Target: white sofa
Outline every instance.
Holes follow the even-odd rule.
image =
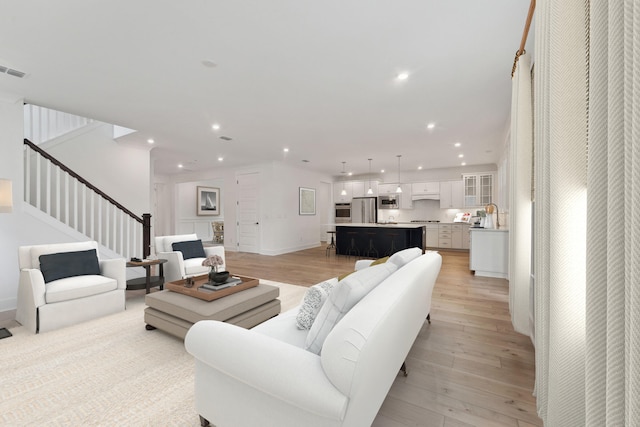
[[[34,333],[49,331],[121,311],[125,309],[126,276],[124,259],[99,260],[98,245],[95,241],[81,242],[28,246],[19,247],[19,263],[20,271],[16,319],[21,324]],[[100,274],[82,275],[57,279],[46,283],[40,265],[40,256],[44,255],[95,250],[97,255]]]
[[[186,234],[182,235],[159,236],[155,237],[155,249],[157,257],[168,261],[164,266],[164,274],[165,282],[175,281],[189,277],[208,273],[210,268],[202,265],[204,257],[184,259],[182,252],[176,251],[172,248],[173,243],[199,240],[196,234]],[[204,247],[205,256],[219,255],[225,263],[219,267],[219,271],[226,270],[225,252],[223,246],[214,246],[210,247]]]
[[[184,345],[196,360],[195,387],[196,408],[204,426],[210,422],[217,427],[289,426],[293,427],[370,426],[383,402],[430,310],[432,290],[441,267],[441,256],[436,252],[421,253],[420,249],[412,248],[420,252],[418,256],[395,271],[369,292],[339,320],[326,336],[319,355],[304,349],[309,331],[296,328],[297,307],[248,330],[217,321],[202,321],[195,324],[187,334]],[[341,284],[331,290],[332,295]]]

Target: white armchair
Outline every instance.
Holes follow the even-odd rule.
[[[21,324],[34,333],[49,331],[124,310],[125,305],[126,276],[124,259],[99,260],[97,241],[92,241],[70,243],[28,246],[19,247],[19,263],[20,271],[16,319]],[[41,256],[57,254],[57,259],[51,261],[51,257],[42,259],[45,266],[41,265]],[[95,249],[95,255],[83,253]],[[60,255],[71,252],[76,254]],[[61,255],[67,260],[60,260]],[[52,271],[51,266],[57,271]]]
[[[195,241],[199,240],[196,234],[185,234],[183,235],[159,236],[155,238],[155,245],[156,255],[161,259],[167,259],[164,269],[165,282],[174,281],[193,276],[205,274],[209,272],[210,268],[202,265],[203,260],[207,257],[214,255],[219,255],[225,263],[219,267],[220,271],[226,270],[225,252],[223,246],[203,247],[204,251],[205,257],[185,258],[182,252],[172,248],[174,243]]]

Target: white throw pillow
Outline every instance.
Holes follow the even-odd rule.
[[[300,329],[310,329],[316,317],[322,306],[328,297],[332,289],[338,282],[338,278],[333,278],[310,287],[306,292],[296,318],[296,326]]]
[[[414,259],[422,255],[422,250],[417,247],[412,247],[414,248],[409,248],[395,253],[391,255],[387,263],[391,263],[395,264],[399,269]]]
[[[394,264],[387,263],[377,265],[357,271],[342,280],[334,287],[325,303],[324,303],[311,327],[305,342],[305,349],[316,354],[320,354],[324,341],[333,328],[344,316],[348,311],[360,301],[363,297],[394,272],[398,267]]]

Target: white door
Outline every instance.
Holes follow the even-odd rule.
[[[259,191],[259,173],[249,173],[237,175],[238,193],[237,219],[238,246],[238,250],[242,252],[259,253],[260,247],[260,237],[259,220],[260,216]]]

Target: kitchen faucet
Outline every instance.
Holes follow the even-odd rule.
[[[492,214],[492,212],[489,212],[489,207],[491,206],[495,206],[496,212],[496,228],[497,230],[500,226],[499,217],[499,211],[498,206],[494,203],[493,202],[488,204],[485,207],[485,211],[487,211],[487,213]]]

